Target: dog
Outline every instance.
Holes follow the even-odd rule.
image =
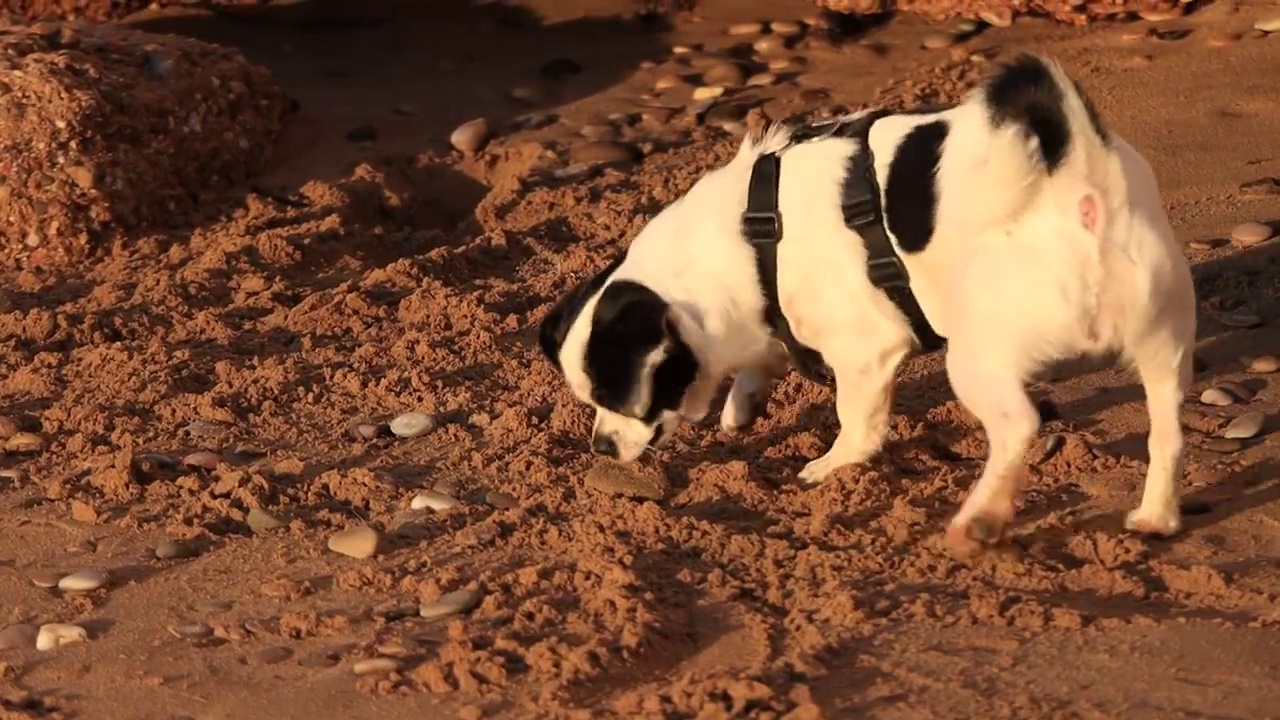
[[[701,422],[724,378],[734,376],[719,422],[730,433],[746,427],[790,363],[804,370],[815,356],[833,376],[839,433],[826,454],[806,464],[798,477],[819,484],[842,466],[865,462],[879,451],[888,431],[896,369],[930,332],[945,343],[945,372],[960,404],[979,420],[989,440],[989,453],[979,478],[948,525],[944,539],[954,550],[970,554],[999,539],[1013,518],[1025,457],[1041,420],[1025,389],[1028,380],[1055,361],[1113,354],[1137,369],[1150,416],[1149,461],[1141,501],[1124,522],[1131,531],[1167,536],[1181,529],[1176,487],[1184,469],[1180,408],[1191,381],[1197,307],[1191,272],[1164,211],[1155,174],[1141,154],[1104,124],[1078,84],[1052,59],[1025,53],[1003,64],[953,107],[898,113],[861,111],[821,127],[776,123],[748,135],[732,160],[702,176],[686,193],[651,219],[622,254],[558,301],[540,323],[539,346],[578,400],[595,407],[592,451],[626,462],[665,442],[682,421]],[[867,186],[874,213],[859,220],[848,188]],[[896,263],[900,282],[877,281],[878,268]],[[754,208],[758,178],[763,180],[763,211]],[[749,221],[763,218],[767,231],[757,238]]]

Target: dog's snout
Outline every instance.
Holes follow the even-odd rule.
[[[613,438],[606,435],[595,435],[592,440],[592,448],[595,453],[615,459],[618,457],[618,447],[616,442]]]

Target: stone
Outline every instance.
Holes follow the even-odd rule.
[[[154,556],[160,560],[183,559],[194,557],[197,554],[195,548],[189,544],[180,540],[162,539],[157,544],[154,550]]]
[[[792,37],[798,35],[803,32],[803,27],[800,22],[792,21],[775,21],[770,23],[769,28],[773,35],[783,37]]]
[[[659,501],[664,498],[668,489],[665,479],[636,471],[627,465],[608,460],[604,460],[592,467],[585,476],[586,487],[611,495]]]
[[[1228,454],[1236,452],[1242,449],[1243,443],[1237,439],[1212,438],[1205,441],[1204,447],[1211,451],[1222,454]]]
[[[340,658],[336,654],[328,652],[323,652],[305,656],[298,659],[297,663],[300,667],[317,669],[334,667],[340,662]]]
[[[1247,372],[1258,374],[1268,374],[1277,372],[1280,368],[1280,359],[1273,355],[1263,355],[1248,361],[1246,368]]]
[[[416,438],[431,432],[437,425],[434,417],[428,414],[414,411],[402,414],[390,421],[389,426],[391,433],[401,438]]]
[[[35,586],[46,589],[54,589],[65,575],[65,573],[60,573],[48,571],[39,571],[30,576],[31,581]]]
[[[1242,310],[1222,315],[1219,319],[1221,323],[1228,327],[1243,329],[1249,329],[1256,328],[1262,325],[1262,321],[1259,316],[1249,311]]]
[[[433,619],[469,612],[479,604],[483,596],[479,591],[463,589],[443,594],[440,598],[420,605],[419,612],[420,618]]]
[[[281,519],[261,508],[252,508],[248,513],[246,521],[250,528],[255,533],[259,533],[271,531],[284,527],[287,524]]]
[[[348,435],[354,439],[360,441],[369,441],[390,433],[389,429],[385,423],[359,422],[354,422],[349,425],[347,429]]]
[[[1177,19],[1182,17],[1183,13],[1180,7],[1172,7],[1174,8],[1141,10],[1138,14],[1140,18],[1149,22],[1162,22]]]
[[[181,463],[184,467],[210,470],[216,470],[221,461],[220,455],[210,451],[198,451],[189,454],[181,459]]]
[[[1248,197],[1266,197],[1280,195],[1280,177],[1267,176],[1240,183],[1239,190],[1242,195]]]
[[[620,134],[617,128],[607,124],[585,124],[579,131],[580,135],[590,141],[615,141],[620,138]]]
[[[34,454],[42,452],[45,447],[45,442],[43,438],[35,433],[27,432],[17,432],[7,439],[4,444],[4,448],[5,452],[13,454]]]
[[[780,57],[771,59],[767,62],[767,66],[770,71],[777,72],[798,72],[804,69],[806,63],[804,59],[800,57]]]
[[[661,91],[670,89],[683,84],[683,80],[679,77],[675,75],[663,75],[656,79],[653,86],[655,91]]]
[[[191,623],[185,623],[167,628],[171,634],[184,639],[197,640],[202,640],[213,636],[214,632],[213,628],[203,623],[193,622]]]
[[[726,90],[724,87],[716,86],[704,86],[693,89],[692,97],[693,101],[711,100],[722,96]]]
[[[358,559],[368,558],[375,554],[379,541],[379,535],[377,531],[367,526],[362,525],[336,533],[329,538],[327,545],[328,549],[334,552]]]
[[[745,85],[749,87],[763,87],[772,85],[776,83],[778,79],[776,75],[770,72],[760,72],[751,76],[745,81]]]
[[[765,55],[778,52],[787,48],[785,39],[780,36],[774,35],[768,35],[759,39],[752,44],[752,49],[759,54]]]
[[[488,121],[484,118],[477,118],[461,124],[450,134],[449,143],[458,151],[468,155],[480,151],[490,139],[491,131]]]
[[[61,590],[69,592],[87,592],[99,589],[107,584],[108,576],[106,572],[94,569],[86,569],[68,575],[59,580],[57,587]]]
[[[281,646],[271,646],[260,650],[254,653],[251,659],[254,664],[265,665],[273,665],[287,660],[293,657],[293,651],[289,648]]]
[[[1208,34],[1205,38],[1205,44],[1211,47],[1225,47],[1236,43],[1241,39],[1241,35],[1237,33],[1227,32],[1215,32]]]
[[[14,435],[21,431],[21,427],[17,420],[8,416],[0,416],[0,440],[7,440]]]
[[[65,645],[82,642],[88,639],[87,630],[77,625],[57,623],[49,623],[40,626],[36,639],[36,648],[41,651],[49,651]]]
[[[1265,419],[1264,413],[1257,411],[1248,411],[1233,419],[1223,431],[1222,437],[1226,439],[1236,439],[1240,440],[1253,438],[1261,432]]]
[[[571,165],[605,165],[629,162],[639,159],[639,153],[635,148],[625,143],[613,142],[588,142],[573,147],[569,150],[568,158]]]
[[[938,32],[931,32],[924,37],[922,41],[922,47],[926,49],[943,49],[948,48],[956,44],[957,39],[953,34]]]
[[[9,649],[28,648],[33,646],[36,641],[39,630],[36,626],[29,624],[15,624],[0,631],[0,651]]]
[[[715,64],[709,67],[702,73],[701,80],[704,85],[710,86],[739,87],[745,82],[746,74],[742,67],[735,63],[724,62]]]
[[[1006,28],[1012,25],[1013,21],[1013,17],[1012,10],[1008,7],[998,7],[1000,8],[984,9],[979,11],[978,16],[981,20],[994,27],[1001,28]]]
[[[1230,393],[1218,387],[1212,387],[1207,389],[1201,394],[1199,399],[1202,404],[1212,406],[1226,406],[1234,404],[1236,400]]]
[[[446,511],[458,506],[460,502],[455,498],[446,494],[432,490],[421,492],[412,499],[410,506],[411,510],[419,510],[429,508],[436,511]]]
[[[498,509],[510,509],[518,507],[519,503],[518,499],[514,495],[499,491],[491,491],[486,494],[485,499],[486,503]]]
[[[1230,236],[1232,244],[1242,248],[1252,247],[1269,239],[1273,236],[1273,229],[1268,225],[1263,223],[1250,221],[1239,224],[1232,229]]]
[[[1035,461],[1032,463],[1037,465],[1047,461],[1059,452],[1066,442],[1063,435],[1055,433],[1047,436],[1039,443],[1034,453]]]
[[[394,658],[384,657],[375,658],[360,660],[355,662],[352,667],[353,672],[357,675],[365,675],[389,673],[398,671],[402,666],[402,662]]]
[[[1253,23],[1253,28],[1264,33],[1280,33],[1280,13],[1264,15]]]
[[[726,30],[727,34],[731,36],[741,36],[761,34],[764,30],[764,24],[759,22],[746,22],[744,23],[737,23],[729,25]]]
[[[1247,387],[1239,383],[1232,381],[1224,381],[1217,383],[1216,387],[1228,393],[1241,402],[1247,403],[1255,397],[1256,393]]]

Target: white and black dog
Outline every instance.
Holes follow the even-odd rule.
[[[1053,60],[1024,54],[1000,67],[959,105],[935,111],[900,113],[862,112],[819,126],[772,125],[747,137],[734,159],[702,177],[687,193],[650,220],[623,255],[561,300],[542,321],[539,343],[578,399],[595,407],[593,451],[628,462],[667,438],[682,420],[704,419],[722,379],[735,375],[719,424],[730,432],[749,424],[789,358],[810,377],[824,364],[834,376],[840,433],[827,454],[805,465],[799,477],[816,484],[843,465],[865,461],[878,451],[887,433],[896,368],[913,349],[946,345],[946,369],[958,401],[982,423],[991,446],[984,471],[947,530],[948,545],[968,553],[997,538],[1013,515],[1027,451],[1041,420],[1024,387],[1033,374],[1054,362],[1079,356],[1117,354],[1137,367],[1150,414],[1149,463],[1141,504],[1125,520],[1131,530],[1170,536],[1181,528],[1176,485],[1184,470],[1180,408],[1191,380],[1197,309],[1191,273],[1163,209],[1155,175],[1140,153],[1104,125],[1078,85]]]

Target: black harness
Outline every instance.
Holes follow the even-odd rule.
[[[859,141],[860,149],[850,160],[851,165],[843,186],[842,207],[845,225],[860,235],[866,247],[869,279],[873,285],[884,292],[908,319],[920,350],[927,353],[941,348],[946,342],[932,328],[910,288],[909,276],[885,228],[873,154],[868,141],[871,125],[888,113],[874,111],[850,120],[837,120],[803,127],[793,131],[789,146],[829,137],[853,138]],[[782,236],[782,225],[778,202],[781,151],[760,156],[754,164],[748,190],[747,208],[742,217],[743,233],[755,249],[757,268],[766,298],[765,318],[777,338],[785,344],[794,364],[801,374],[817,383],[831,385],[835,379],[819,352],[800,343],[794,336],[780,306],[777,283],[777,248]]]

